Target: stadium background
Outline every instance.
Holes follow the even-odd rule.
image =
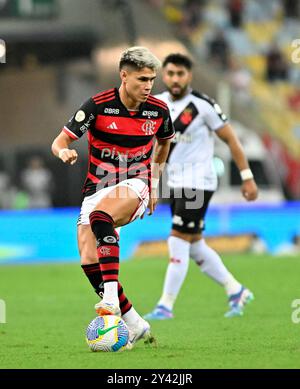
[[[3,334],[16,313],[10,303],[21,297],[12,286],[17,279],[25,287],[47,272],[47,283],[56,283],[49,274],[60,274],[67,261],[79,286],[85,294],[81,304],[92,305],[88,285],[75,265],[79,258],[76,243],[76,223],[87,164],[86,140],[80,140],[76,146],[80,156],[78,163],[72,167],[65,166],[52,156],[50,149],[52,140],[82,101],[100,90],[119,85],[117,66],[120,52],[128,46],[137,44],[147,46],[161,59],[171,51],[187,53],[195,59],[194,88],[215,97],[235,124],[260,188],[260,199],[254,204],[246,204],[239,193],[239,178],[225,146],[217,145],[215,161],[219,174],[219,190],[208,212],[206,235],[212,245],[225,255],[225,259],[238,274],[245,275],[253,289],[267,278],[267,297],[263,310],[273,301],[272,286],[276,289],[282,284],[285,301],[278,300],[277,312],[282,319],[282,330],[274,342],[280,345],[287,326],[291,332],[290,344],[294,351],[278,359],[278,367],[299,367],[296,361],[299,348],[292,340],[297,326],[291,323],[291,302],[297,298],[296,279],[300,248],[300,58],[297,51],[300,37],[300,8],[297,1],[279,0],[258,1],[254,0],[206,0],[108,0],[12,0],[0,2],[0,102],[1,122],[0,169],[0,297],[7,304],[7,324],[2,313]],[[167,205],[163,200],[154,215],[123,228],[121,238],[121,260],[135,259],[124,264],[125,277],[129,277],[128,269],[139,277],[148,270],[156,280],[152,287],[152,294],[143,300],[138,291],[138,285],[128,286],[142,312],[148,310],[159,295],[163,274],[167,259],[166,241],[170,225],[170,217]],[[276,361],[249,358],[241,367],[276,367]],[[193,367],[234,367],[234,357],[226,363],[222,360],[215,365],[213,354],[207,363]],[[8,361],[0,367],[18,367],[18,359],[10,349]],[[201,293],[206,291],[209,302],[218,293],[203,281]],[[33,358],[31,367],[54,367],[50,362],[39,365]],[[163,87],[159,77],[153,91],[159,92]],[[70,292],[71,280],[67,288],[55,301]],[[176,367],[186,367],[178,356]],[[92,313],[86,311],[84,324]],[[236,331],[239,325],[234,323],[231,331]],[[31,298],[27,291],[22,298]],[[200,303],[200,308],[207,310],[206,306]],[[34,303],[26,313],[34,309]]]

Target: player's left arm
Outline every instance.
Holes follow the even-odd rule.
[[[240,172],[241,177],[242,181],[241,191],[243,195],[247,201],[252,201],[256,199],[258,195],[258,189],[248,163],[247,159],[245,155],[244,150],[237,136],[232,127],[228,122],[222,127],[215,131],[219,138],[227,144],[230,150],[233,159]]]
[[[161,175],[165,167],[166,161],[167,160],[170,148],[171,139],[161,139],[157,138],[154,148],[151,166],[151,178],[152,176],[151,185],[151,193],[149,202],[148,206],[149,210],[148,215],[152,215],[157,205],[158,201],[158,186]]]
[[[148,206],[149,210],[148,214],[152,215],[157,205],[158,201],[158,186],[160,177],[164,169],[169,153],[171,141],[175,134],[174,126],[171,119],[170,114],[168,109],[163,111],[163,119],[161,124],[156,134],[156,140],[152,157],[151,170],[151,189],[150,198]]]

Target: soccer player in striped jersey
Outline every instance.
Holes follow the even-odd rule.
[[[156,98],[150,94],[160,62],[148,49],[141,47],[133,47],[123,51],[119,64],[121,86],[101,92],[84,102],[53,142],[51,151],[65,163],[74,164],[78,157],[76,150],[70,148],[71,143],[87,132],[89,157],[88,173],[83,188],[84,197],[78,222],[78,243],[81,259],[82,267],[90,282],[102,299],[95,307],[99,315],[112,314],[121,315],[129,327],[131,344],[142,338],[150,338],[150,326],[135,310],[127,298],[119,281],[119,240],[116,228],[127,224],[142,216],[148,205],[150,216],[155,209],[157,202],[156,189],[161,167],[167,159],[171,138],[175,135],[167,104]]]
[[[217,103],[206,95],[194,91],[190,86],[192,78],[192,62],[187,56],[179,54],[171,54],[163,61],[163,80],[168,90],[156,96],[168,105],[176,133],[170,152],[168,164],[168,185],[171,189],[172,230],[168,242],[170,261],[166,273],[162,295],[155,308],[152,312],[144,316],[147,319],[168,319],[173,317],[173,307],[187,273],[190,258],[192,258],[202,271],[224,287],[228,297],[229,309],[225,316],[230,317],[243,315],[244,304],[253,298],[253,294],[239,282],[233,276],[224,265],[219,255],[207,245],[202,235],[206,210],[217,186],[217,177],[213,167],[214,145],[214,133],[228,145],[232,156],[241,174],[242,183],[241,190],[243,195],[247,201],[254,201],[257,196],[257,187],[250,169],[242,147],[226,117]]]

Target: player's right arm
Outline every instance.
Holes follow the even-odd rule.
[[[69,163],[72,165],[77,161],[78,155],[76,150],[69,148],[70,144],[75,140],[79,139],[91,126],[93,126],[96,120],[97,112],[97,108],[94,100],[91,98],[84,102],[81,106],[64,127],[59,135],[55,139],[52,144],[52,151],[55,156],[59,158],[65,163]]]
[[[77,161],[78,155],[76,151],[76,150],[68,148],[73,141],[73,139],[63,131],[55,138],[55,139],[52,144],[51,148],[54,155],[59,158],[65,163],[69,163],[72,165]]]

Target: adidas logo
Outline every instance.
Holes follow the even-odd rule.
[[[118,129],[118,128],[115,122],[113,122],[108,126],[106,127],[109,129]]]

